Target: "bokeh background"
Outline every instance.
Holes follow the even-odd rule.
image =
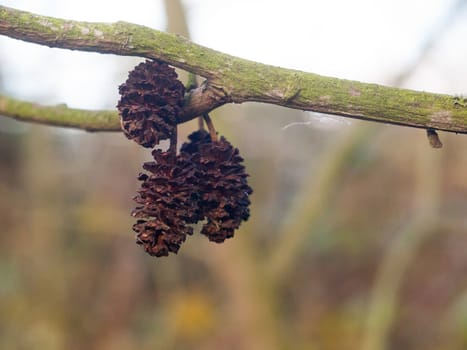
[[[251,219],[241,227],[234,238],[218,245],[197,234],[188,238],[178,254],[155,260],[134,244],[130,213],[142,163],[151,155],[119,133],[92,133],[21,123],[0,116],[0,349],[346,349],[380,350],[387,349],[466,349],[467,341],[467,136],[441,133],[444,149],[431,149],[423,130],[356,121],[260,104],[225,105],[212,114],[217,129],[242,151],[253,188]],[[450,0],[258,1],[198,0],[69,1],[49,0],[36,1],[4,0],[1,4],[43,14],[79,20],[100,21],[125,20],[190,36],[195,42],[248,59],[337,77],[435,92],[461,95],[467,93],[467,1]],[[118,99],[117,88],[132,67],[143,59],[51,49],[0,37],[0,92],[44,104],[64,103],[79,108],[114,108]],[[196,127],[195,121],[179,127],[182,139]]]

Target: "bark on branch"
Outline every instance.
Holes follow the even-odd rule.
[[[0,34],[5,36],[52,47],[158,59],[207,79],[206,83],[187,98],[187,106],[180,121],[186,121],[226,103],[261,102],[279,105],[291,108],[319,112],[372,121],[422,128],[428,128],[467,134],[467,98],[395,88],[321,76],[315,74],[261,64],[231,56],[196,44],[178,35],[161,32],[150,28],[125,22],[105,23],[77,22],[39,15],[0,6]],[[47,108],[56,110],[59,125],[78,127],[90,130],[110,130],[100,125],[95,114],[104,113],[112,121],[116,112],[90,112],[79,110],[79,116],[85,118],[89,112],[90,121],[69,123],[68,118],[75,117],[78,110],[70,110],[61,106]],[[0,101],[0,113],[19,118],[19,113],[9,113]],[[36,122],[53,123],[37,114]]]

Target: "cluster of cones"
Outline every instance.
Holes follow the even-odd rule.
[[[177,253],[186,236],[193,234],[193,224],[203,222],[201,233],[205,235],[212,241],[219,243],[234,236],[234,232],[249,216],[249,195],[253,192],[246,180],[247,176],[238,149],[234,147],[222,136],[219,140],[210,124],[210,133],[203,129],[193,132],[189,137],[189,141],[182,144],[180,151],[176,153],[177,118],[183,107],[185,88],[178,79],[174,69],[162,62],[154,61],[147,61],[140,64],[131,71],[127,80],[119,89],[121,98],[117,106],[120,112],[122,128],[126,136],[144,147],[153,148],[162,140],[170,139],[171,145],[166,152],[156,148],[152,151],[153,161],[144,163],[143,168],[146,172],[140,174],[138,178],[142,183],[135,200],[138,205],[131,214],[138,219],[132,228],[136,233],[137,243],[142,245],[149,254],[155,256],[167,256],[170,252]]]

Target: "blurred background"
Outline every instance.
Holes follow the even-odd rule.
[[[218,245],[197,234],[188,238],[178,255],[157,259],[149,256],[135,243],[130,214],[142,162],[151,158],[149,152],[117,133],[93,133],[21,123],[0,116],[0,349],[347,349],[379,350],[388,349],[467,349],[467,136],[439,133],[445,148],[432,150],[422,130],[357,121],[261,104],[223,106],[212,114],[217,129],[242,151],[253,188],[251,216],[232,239]],[[434,92],[461,95],[467,93],[467,1],[449,0],[311,1],[135,0],[131,2],[43,0],[39,1],[3,0],[0,4],[51,16],[90,21],[128,21],[189,36],[196,42],[227,53],[265,63],[337,77]],[[128,71],[143,59],[51,49],[2,37],[0,41],[0,93],[44,104],[66,103],[71,107],[96,109],[115,108],[118,98],[118,85],[125,81]],[[196,121],[180,126],[180,140],[196,128]]]

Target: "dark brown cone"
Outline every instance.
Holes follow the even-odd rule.
[[[204,129],[189,135],[190,142],[183,145],[181,149],[181,154],[190,154],[199,169],[201,178],[200,182],[201,196],[199,203],[200,208],[207,221],[200,232],[206,236],[212,241],[219,243],[233,236],[235,231],[240,225],[242,221],[246,221],[249,217],[249,208],[250,203],[249,196],[253,191],[247,182],[245,168],[242,164],[243,159],[239,154],[239,150],[233,146],[223,137],[218,141],[212,141],[208,133]]]
[[[188,224],[195,223],[202,218],[197,203],[199,199],[197,193],[199,175],[189,154],[176,156],[169,152],[163,152],[155,149],[152,153],[155,161],[144,163],[143,168],[150,174],[140,173],[139,180],[143,182],[137,196],[133,199],[139,204],[131,214],[139,219],[132,229],[137,233],[137,243],[143,245],[144,249],[151,255],[158,256],[167,256],[169,252],[177,253],[181,245],[185,240],[187,235],[191,235],[194,231]]]
[[[122,129],[126,136],[144,147],[154,147],[162,140],[171,138],[175,131],[176,125],[176,119],[182,109],[185,89],[182,83],[178,80],[175,70],[163,62],[148,60],[136,66],[134,70],[130,72],[127,81],[118,88],[121,96],[117,106],[120,113]]]

